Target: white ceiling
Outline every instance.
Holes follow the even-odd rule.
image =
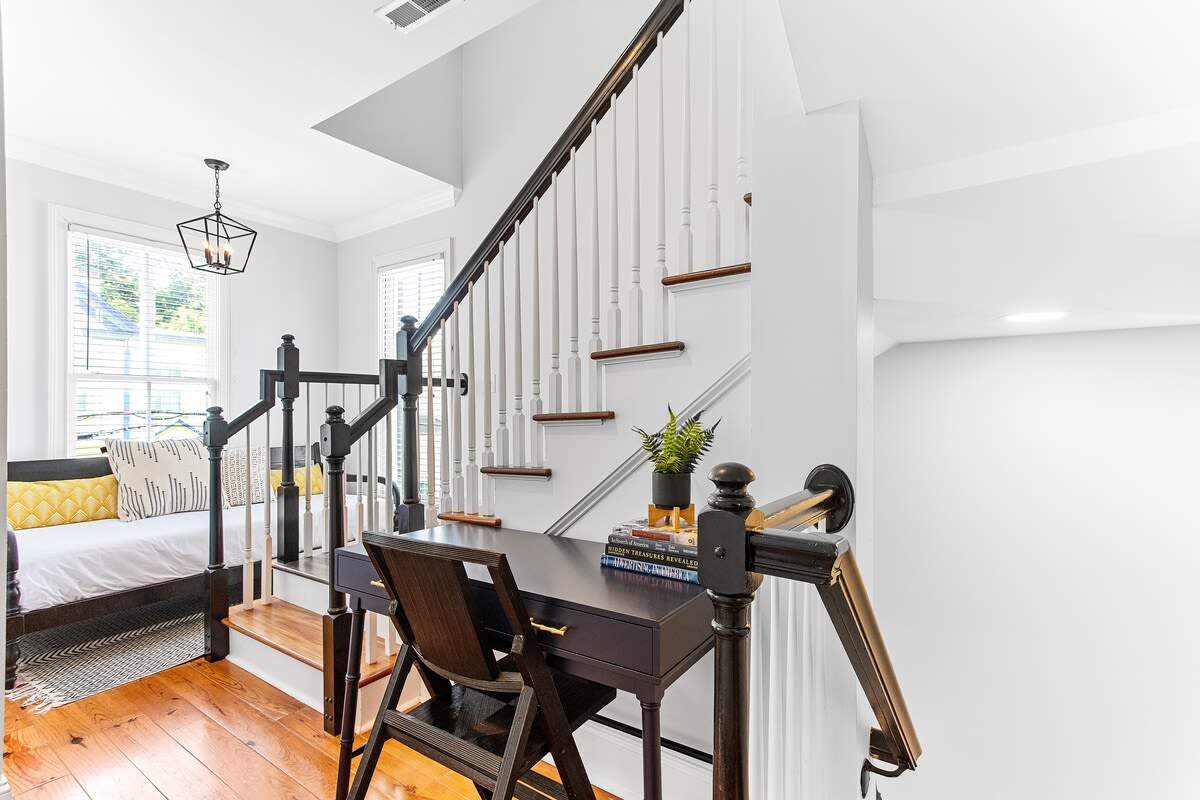
[[[372,13],[383,0],[210,0],[206,2],[117,0],[4,0],[4,71],[8,155],[202,206],[211,204],[211,177],[201,159],[214,155],[233,164],[222,185],[229,212],[336,240],[452,200],[450,186],[313,130],[312,126],[406,75],[534,4],[537,0],[475,0],[456,5],[408,35],[395,30]]]
[[[881,3],[864,0],[780,0],[806,108],[810,111],[860,99],[875,178],[877,326],[887,339],[914,341],[1200,323],[1200,171],[1200,4],[1188,0],[1012,0],[1002,3],[932,0]],[[1072,312],[1062,320],[1034,325],[1005,323],[1004,313],[1057,307]]]

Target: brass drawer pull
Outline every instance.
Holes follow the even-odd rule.
[[[534,617],[530,617],[529,619],[531,627],[537,630],[559,636],[564,636],[569,628],[565,625],[557,628],[537,622]]]
[[[371,586],[381,589],[385,589],[385,585],[382,580],[371,580],[370,583]]]

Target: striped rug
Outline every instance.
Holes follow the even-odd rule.
[[[204,652],[203,613],[196,599],[166,601],[92,620],[85,620],[22,637],[16,687],[7,693],[8,698],[37,713],[44,713],[49,710],[170,668],[202,656]]]

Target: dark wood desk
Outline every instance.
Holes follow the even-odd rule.
[[[599,564],[604,544],[503,528],[493,529],[459,523],[405,534],[410,537],[505,553],[530,615],[539,623],[567,630],[562,636],[539,632],[539,641],[549,663],[556,668],[636,695],[642,706],[644,799],[662,800],[662,784],[659,709],[666,689],[713,647],[711,602],[700,586],[603,568]],[[340,548],[335,553],[335,588],[348,594],[356,632],[350,639],[361,647],[364,611],[387,613],[389,600],[361,544]],[[485,568],[468,566],[468,575],[479,595],[487,630],[496,637],[498,649],[506,649],[512,638]],[[352,716],[357,694],[356,677],[348,676],[346,706]],[[360,652],[350,652],[347,664],[359,664]],[[350,752],[341,753],[344,764],[349,764]]]

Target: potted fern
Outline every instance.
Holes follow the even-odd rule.
[[[638,427],[633,430],[642,438],[642,446],[654,468],[652,479],[652,503],[660,509],[685,508],[691,504],[691,477],[702,456],[711,448],[719,421],[709,428],[704,428],[700,423],[700,412],[680,424],[675,412],[668,405],[668,420],[664,428],[653,434]]]

